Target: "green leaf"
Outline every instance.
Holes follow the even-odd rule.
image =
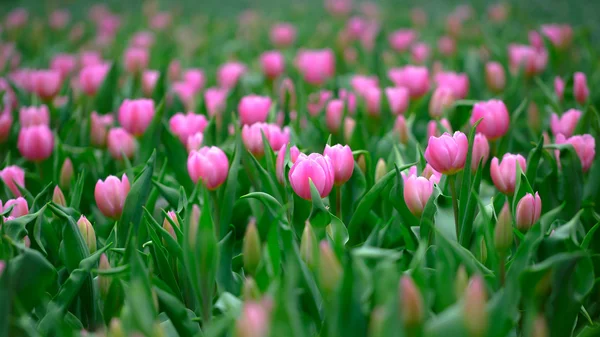
[[[156,108],[154,117],[140,140],[140,150],[138,154],[138,160],[146,161],[151,155],[155,151],[159,144],[161,132],[163,126],[162,121],[165,111],[165,103],[163,99]]]
[[[23,310],[29,311],[39,303],[43,298],[48,288],[56,280],[56,272],[52,264],[45,259],[39,252],[29,249],[24,249],[21,254],[8,261],[4,272],[11,281],[11,288],[9,288],[9,295],[20,303]]]
[[[157,296],[161,308],[167,315],[180,336],[195,336],[199,334],[200,330],[198,324],[192,321],[190,317],[190,313],[186,308],[184,304],[179,301],[176,297],[161,289],[155,286],[153,289]]]
[[[137,249],[133,249],[130,257],[131,273],[131,279],[125,299],[128,306],[132,309],[131,312],[135,327],[145,335],[152,336],[154,322],[157,314],[155,306],[152,299],[150,276],[145,266]]]
[[[190,193],[193,189],[194,185],[188,173],[186,164],[187,162],[188,154],[184,146],[178,138],[172,134],[166,127],[161,134],[161,142],[165,147],[166,160],[173,165],[169,165],[172,169],[176,179],[186,192]]]
[[[312,207],[310,217],[309,215],[309,220],[315,228],[322,228],[326,226],[330,223],[331,215],[329,212],[328,207],[326,207],[316,187],[313,182],[309,179],[310,188],[312,203]]]
[[[100,114],[107,114],[113,112],[114,110],[113,104],[115,100],[115,93],[118,87],[118,82],[119,72],[117,63],[114,60],[110,69],[106,75],[104,81],[96,95],[95,99],[95,103],[96,111]]]
[[[241,139],[238,134],[236,141],[236,145],[234,154],[230,166],[226,182],[222,189],[223,189],[223,193],[221,197],[221,205],[219,218],[221,222],[219,225],[220,231],[220,238],[223,238],[227,233],[233,213],[233,209],[236,198],[236,193],[239,187],[239,183],[238,181],[240,168],[241,156],[243,151],[243,147],[241,143]]]

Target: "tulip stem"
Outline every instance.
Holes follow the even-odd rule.
[[[342,192],[341,185],[340,186],[336,186],[336,216],[341,220],[342,220],[342,216],[341,197]]]
[[[218,198],[217,192],[215,189],[214,191],[210,191],[210,198],[213,204],[213,215],[215,230],[216,237],[220,240],[221,236],[221,229],[219,209]]]
[[[455,183],[456,179],[456,175],[451,175],[449,176],[448,177],[448,181],[451,194],[452,198],[453,210],[455,223],[455,227],[457,240],[459,240],[460,233],[460,229],[458,217],[458,202]]]
[[[506,254],[502,253],[501,255],[500,253],[500,266],[499,264],[500,271],[499,269],[500,285],[503,286],[504,286],[505,282],[505,266]]]

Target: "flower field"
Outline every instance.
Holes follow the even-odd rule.
[[[293,337],[521,337],[600,337],[600,233],[600,158],[595,152],[600,137],[600,55],[598,26],[552,21],[532,4],[474,2],[436,11],[429,6],[395,6],[391,1],[321,0],[281,3],[265,9],[240,7],[228,16],[186,2],[100,3],[88,5],[47,3],[1,4],[0,20],[0,336]]]

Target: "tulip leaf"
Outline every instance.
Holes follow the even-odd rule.
[[[114,112],[114,105],[116,88],[118,88],[119,71],[117,62],[113,61],[109,71],[107,73],[101,86],[96,94],[95,101],[95,111],[101,114],[106,114]]]

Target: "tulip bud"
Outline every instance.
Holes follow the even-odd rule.
[[[558,99],[559,103],[560,102],[563,100],[565,88],[565,84],[563,79],[561,77],[557,76],[556,76],[554,80],[554,86],[555,94]]]
[[[477,126],[477,131],[485,135],[488,139],[493,140],[500,138],[507,133],[510,125],[510,117],[507,109],[504,103],[499,100],[488,100],[490,101],[479,102],[474,105],[470,121],[473,126],[479,119],[483,119]]]
[[[505,203],[499,215],[494,232],[494,244],[500,256],[504,256],[509,249],[512,245],[513,239],[513,235],[512,218],[509,207],[508,203]]]
[[[236,323],[235,328],[234,337],[267,337],[270,329],[269,323],[270,317],[270,312],[264,303],[250,302],[246,302],[243,306],[242,312]]]
[[[464,311],[465,327],[470,337],[484,337],[488,327],[488,316],[486,308],[486,303],[487,301],[485,288],[483,279],[479,276],[473,276],[466,290],[464,297]]]
[[[419,290],[410,276],[401,276],[400,283],[400,291],[401,299],[400,297],[402,319],[405,326],[408,327],[413,327],[422,323],[424,317],[423,300]]]
[[[381,337],[385,336],[384,333],[384,325],[386,321],[386,311],[384,307],[378,306],[373,309],[371,313],[369,324],[368,333],[368,337]]]
[[[285,47],[293,44],[296,38],[296,28],[292,24],[286,23],[277,23],[271,28],[270,35],[270,39],[271,43],[278,47]]]
[[[260,57],[260,61],[262,70],[266,77],[270,79],[275,79],[284,72],[285,68],[285,61],[284,57],[282,53],[278,51],[268,51],[263,53]]]
[[[106,298],[109,292],[110,286],[112,281],[110,277],[99,275],[98,278],[98,285],[102,298]],[[111,267],[107,257],[106,254],[102,254],[100,258],[99,265],[98,269],[101,271],[105,271],[111,269]]]
[[[487,139],[484,135],[477,133],[475,136],[473,146],[472,155],[471,168],[473,172],[477,169],[480,162],[482,163],[482,166],[484,166],[488,160],[490,148],[489,147],[489,143]]]
[[[109,328],[107,333],[107,337],[126,337],[126,335],[123,329],[120,319],[119,319],[115,317],[110,320]]]
[[[288,173],[288,177],[291,187],[297,195],[306,200],[312,200],[310,182],[311,180],[322,199],[327,197],[332,190],[335,176],[334,169],[330,158],[317,153],[313,153],[309,155],[300,154]]]
[[[433,181],[424,177],[409,176],[404,183],[403,195],[407,206],[413,215],[420,217],[433,192]]]
[[[296,65],[300,73],[302,74],[304,81],[312,85],[321,85],[331,78],[335,75],[335,55],[331,49],[313,50],[307,50],[306,49],[298,51],[296,58]]]
[[[380,158],[377,163],[376,165],[375,178],[375,182],[377,182],[382,178],[388,173],[387,166],[385,160],[382,158]]]
[[[340,263],[327,241],[322,241],[319,245],[320,257],[318,271],[320,285],[323,291],[329,294],[332,294],[339,282],[342,276],[342,268]]]
[[[92,255],[96,250],[96,238],[95,231],[92,225],[83,214],[77,222],[77,224],[84,240],[87,245],[90,252]]]
[[[499,163],[498,158],[494,157],[491,162],[490,170],[490,174],[496,188],[506,195],[511,195],[514,193],[517,175],[517,165],[520,165],[521,171],[526,172],[526,162],[524,157],[519,154],[516,155],[508,153],[503,156],[501,163]]]
[[[180,227],[177,217],[177,214],[173,211],[169,211],[163,222],[163,228],[177,241],[177,237],[174,229],[171,223],[167,218],[168,217],[171,219],[174,224],[178,227]]]
[[[2,180],[6,187],[8,187],[11,192],[15,197],[19,197],[22,195],[19,187],[25,187],[25,171],[20,167],[15,165],[11,165],[6,167],[0,171],[0,179]]]
[[[255,275],[261,258],[261,243],[255,220],[251,219],[247,226],[243,242],[242,252],[243,256],[243,262],[245,270],[251,275]]]
[[[109,114],[105,115],[101,115],[95,112],[91,112],[90,124],[91,128],[90,133],[91,143],[96,146],[102,147],[106,144],[108,131],[114,123],[114,119],[112,115]]]
[[[307,265],[311,269],[315,267],[316,249],[316,237],[311,225],[307,220],[302,234],[300,246],[300,255],[302,259]]]
[[[393,68],[388,71],[388,76],[395,86],[407,88],[411,99],[419,98],[429,91],[430,84],[429,81],[429,70],[425,67],[409,65],[401,68]]]
[[[157,83],[160,78],[160,72],[155,70],[145,70],[142,74],[142,92],[143,90],[145,96],[147,97],[151,97],[153,93]]]
[[[533,323],[531,334],[532,337],[547,337],[550,335],[548,329],[547,323],[545,318],[542,314],[538,314]]]
[[[52,201],[56,204],[61,206],[66,207],[66,202],[65,197],[62,191],[59,186],[55,186],[53,193]]]
[[[81,70],[79,77],[79,83],[81,87],[85,94],[91,96],[95,95],[98,90],[103,82],[110,68],[110,64],[100,64],[96,65],[92,65],[86,66]]]
[[[201,213],[201,211],[198,205],[194,204],[190,213],[188,221],[189,225],[189,241],[192,251],[195,251],[196,244]]]
[[[407,144],[409,139],[409,134],[410,132],[407,125],[405,117],[403,115],[399,115],[396,119],[394,126],[394,130],[399,136],[400,142],[403,144]]]
[[[485,67],[485,75],[486,83],[490,91],[497,93],[502,92],[506,84],[506,79],[504,69],[500,63],[496,62],[488,62]]]
[[[142,136],[151,123],[155,114],[155,110],[154,101],[151,99],[125,99],[119,108],[118,117],[119,122],[125,130],[136,136]]]
[[[124,67],[128,73],[138,74],[144,70],[148,66],[149,60],[149,53],[146,48],[130,47],[125,51],[124,58]]]
[[[237,84],[239,79],[246,73],[246,67],[244,64],[236,62],[228,62],[220,67],[217,71],[217,81],[220,87],[230,89],[234,88]]]
[[[430,137],[424,155],[425,158],[432,168],[444,174],[451,175],[455,174],[464,168],[466,157],[468,150],[468,141],[466,136],[464,133],[457,131],[451,136],[450,134],[446,133],[439,137]]]
[[[255,123],[262,122],[266,122],[272,103],[270,98],[266,96],[249,95],[242,98],[238,105],[238,110],[240,121],[242,125],[251,125]]]
[[[109,129],[107,140],[107,144],[109,152],[114,159],[118,160],[122,160],[124,157],[130,159],[134,156],[138,146],[135,139],[132,134],[131,134],[124,129],[119,127]]]
[[[73,166],[72,162],[70,158],[66,158],[62,166],[60,171],[59,184],[60,188],[68,191],[70,189],[70,185],[73,174]]]
[[[454,282],[454,289],[456,298],[461,298],[464,294],[469,282],[468,275],[466,269],[464,265],[460,265],[457,270]]]
[[[432,137],[439,137],[445,132],[452,133],[452,128],[449,121],[445,118],[442,118],[439,122],[435,120],[430,120],[427,125],[427,139],[431,138]],[[442,125],[443,129],[442,131],[438,130],[438,123]]]
[[[357,163],[359,168],[363,173],[364,174],[366,174],[366,163],[365,156],[362,154],[360,154],[357,159]]]
[[[429,114],[432,118],[437,119],[443,116],[446,111],[454,105],[455,99],[453,89],[445,86],[437,88],[434,92],[429,104]]]
[[[0,207],[2,210],[6,210],[13,206],[12,210],[8,216],[10,218],[17,218],[21,216],[25,215],[29,213],[29,210],[27,202],[23,197],[17,197],[19,198],[9,200],[5,203],[3,208],[2,208],[2,204],[0,200]]]
[[[347,143],[349,143],[352,139],[352,138],[356,124],[356,121],[352,118],[348,116],[344,118],[344,138]]]
[[[213,147],[204,147],[197,151],[193,151],[188,155],[187,166],[188,172],[193,182],[198,184],[198,181],[202,181],[205,186],[210,190],[214,190],[224,183],[227,178],[229,170],[229,162],[227,157],[223,151],[217,147],[211,146]]]
[[[366,105],[366,110],[369,115],[374,117],[379,116],[381,108],[381,96],[382,92],[380,88],[372,86],[365,89],[363,95]]]
[[[109,176],[103,181],[99,179],[96,184],[94,192],[95,200],[99,209],[106,216],[115,220],[121,216],[126,198],[130,188],[130,184],[126,175],[124,174],[120,180],[114,176]]]
[[[339,144],[337,144],[332,147],[327,144],[323,154],[330,157],[334,172],[334,183],[336,186],[340,186],[350,179],[352,175],[354,167],[354,160],[353,156],[352,151],[348,145],[343,146]]]
[[[246,302],[255,301],[259,300],[261,295],[257,285],[253,278],[248,276],[245,280],[243,286],[242,293],[242,297],[245,303]]]
[[[336,99],[328,102],[326,108],[326,115],[325,117],[328,130],[333,133],[337,133],[341,126],[342,118],[344,111],[344,103],[341,99]]]
[[[567,139],[560,133],[556,138],[556,144],[568,144],[572,145],[581,163],[582,168],[583,172],[587,172],[593,164],[595,157],[595,138],[589,134],[573,136]]]
[[[587,79],[585,74],[577,71],[574,75],[573,90],[574,95],[577,102],[582,105],[586,103],[589,95],[589,89],[587,83]]]
[[[8,138],[9,137],[11,128],[13,123],[13,119],[12,114],[9,110],[5,108],[1,113],[0,111],[0,144],[4,143]]]
[[[529,193],[528,193],[518,202],[516,210],[516,226],[520,231],[525,232],[539,220],[541,213],[541,208],[542,206],[541,199],[536,191],[535,196]]]
[[[36,162],[40,162],[50,157],[54,149],[54,135],[47,125],[38,125],[22,128],[19,133],[17,147],[21,155],[28,160]]]
[[[551,115],[550,126],[553,133],[555,137],[560,134],[567,138],[571,137],[573,134],[583,112],[575,109],[571,109],[566,112],[560,117],[554,113]]]

